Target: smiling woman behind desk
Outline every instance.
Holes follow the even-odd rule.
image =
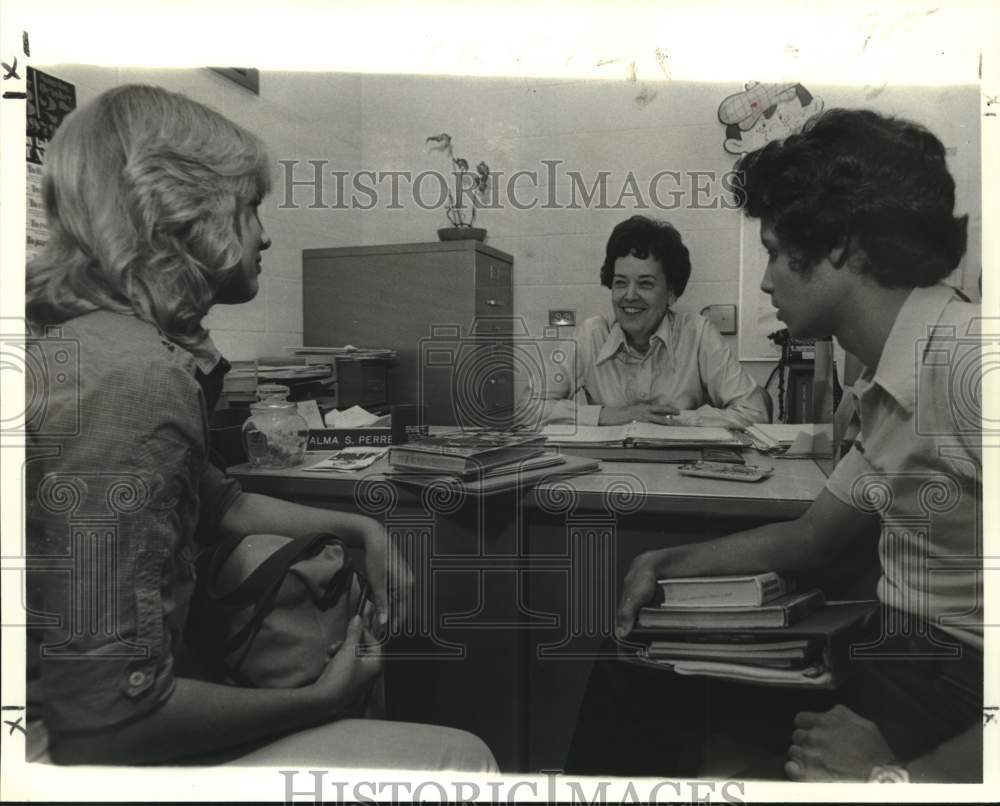
[[[575,370],[566,377],[550,371],[543,390],[528,389],[528,410],[540,405],[543,424],[613,425],[635,421],[663,424],[743,426],[770,420],[766,394],[742,368],[712,324],[697,313],[672,311],[671,306],[684,292],[692,269],[688,252],[674,226],[641,216],[634,216],[615,227],[607,243],[605,260],[601,269],[601,283],[612,291],[613,323],[602,315],[585,320],[578,331]]]

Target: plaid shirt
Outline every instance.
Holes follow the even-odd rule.
[[[156,708],[174,688],[174,649],[194,583],[193,564],[198,543],[212,541],[225,512],[241,493],[239,485],[207,462],[207,411],[198,373],[210,372],[216,361],[191,354],[165,338],[153,325],[128,315],[98,310],[67,322],[27,345],[28,361],[26,480],[29,627],[27,649],[29,717],[41,714],[49,731],[93,730],[132,720]]]

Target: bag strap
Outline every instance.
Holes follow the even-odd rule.
[[[207,589],[208,598],[215,603],[237,608],[253,607],[250,617],[239,630],[225,641],[224,653],[228,654],[243,644],[244,649],[238,661],[232,665],[231,672],[238,680],[238,670],[249,653],[266,616],[271,612],[274,602],[291,566],[316,553],[325,545],[337,544],[343,547],[343,542],[331,533],[317,533],[294,539],[274,552],[237,586],[229,592],[221,594],[213,590],[213,583],[221,567],[242,540],[228,540],[219,546],[210,565],[211,573]],[[343,567],[332,576],[321,603],[324,609],[335,604],[350,587],[356,572],[345,549]]]
[[[265,559],[243,580],[236,587],[225,593],[220,593],[216,590],[215,583],[223,566],[235,549],[246,537],[220,545],[213,557],[210,565],[208,594],[213,602],[236,606],[252,604],[267,592],[274,583],[280,584],[291,566],[319,551],[326,544],[340,544],[343,548],[343,542],[334,535],[327,533],[317,533],[293,539],[275,551]],[[345,566],[349,564],[349,558],[345,551]]]

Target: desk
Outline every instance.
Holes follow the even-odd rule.
[[[389,645],[399,654],[386,662],[389,717],[458,726],[478,734],[491,746],[504,772],[561,768],[595,650],[611,632],[619,583],[633,556],[646,549],[706,539],[770,521],[791,519],[803,513],[825,484],[825,475],[815,462],[754,456],[753,463],[774,468],[773,477],[754,484],[680,476],[675,465],[607,462],[594,474],[550,481],[533,488],[484,497],[462,496],[439,489],[416,490],[387,481],[385,463],[377,463],[359,476],[327,476],[296,469],[259,472],[242,465],[229,469],[247,491],[265,493],[316,506],[355,510],[380,518],[414,570],[417,587],[409,609],[414,616]]]

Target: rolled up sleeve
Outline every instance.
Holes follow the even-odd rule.
[[[198,519],[200,478],[206,461],[200,396],[194,380],[181,367],[154,363],[84,384],[80,398],[80,433],[61,440],[61,456],[29,462],[27,494],[29,547],[28,598],[35,621],[29,643],[29,676],[33,667],[40,679],[46,728],[52,733],[95,730],[138,719],[161,705],[174,690],[172,636],[168,618],[180,605],[177,588],[179,556]]]
[[[699,370],[709,402],[696,409],[694,413],[700,424],[744,427],[753,423],[769,422],[770,418],[765,399],[766,394],[740,364],[721,336],[709,322],[705,320],[699,344]]]

